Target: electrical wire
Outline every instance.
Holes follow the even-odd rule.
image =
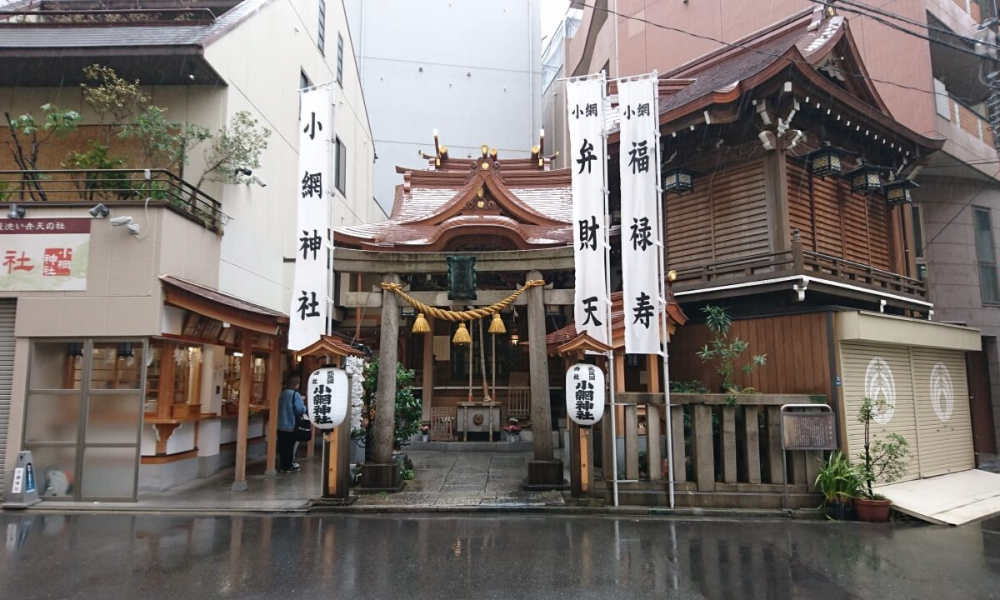
[[[982,187],[965,203],[961,207],[952,218],[948,220],[932,238],[922,246],[920,254],[923,254],[926,250],[940,235],[944,233],[953,222],[974,202],[978,199],[981,194],[991,188],[985,186]],[[991,177],[993,180],[1000,176],[1000,168]]]
[[[974,45],[981,45],[1000,50],[1000,45],[982,41],[960,35],[953,31],[918,21],[890,11],[854,0],[814,0],[812,1],[836,8],[837,2],[841,5],[846,4],[864,10],[876,13],[876,14],[931,31],[942,33],[954,38],[964,41]]]
[[[580,7],[584,9],[588,8],[608,13],[624,19],[639,22],[652,27],[681,34],[694,38],[715,43],[725,47],[742,49],[760,55],[783,60],[791,64],[800,64],[813,68],[813,64],[807,61],[790,58],[780,54],[764,51],[744,43],[734,42],[728,42],[709,36],[654,22],[644,18],[617,13],[611,9],[580,1]],[[937,97],[939,93],[935,91],[899,83],[892,81],[879,79],[858,73],[849,72],[838,67],[831,67],[830,70],[849,76],[902,89],[919,92]],[[958,97],[963,100],[971,101],[973,99]]]

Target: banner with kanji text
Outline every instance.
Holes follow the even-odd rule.
[[[0,224],[0,291],[78,291],[87,290],[91,218],[25,218],[3,220]]]
[[[618,81],[620,128],[619,160],[621,187],[621,229],[625,342],[625,351],[630,354],[659,354],[661,350],[660,342],[661,294],[663,274],[660,262],[662,237],[659,225],[658,206],[660,199],[658,188],[658,135],[657,80],[654,76]]]
[[[605,92],[606,80],[602,72],[599,76],[567,81],[568,125],[570,140],[569,161],[572,173],[575,280],[574,318],[577,333],[586,333],[599,342],[608,343],[608,331],[610,315],[606,270],[607,245],[606,210]]]
[[[334,137],[333,122],[333,91],[330,85],[301,91],[299,166],[296,178],[297,198],[297,224],[295,236],[297,250],[292,291],[288,347],[294,351],[301,350],[319,340],[320,336],[326,333],[329,308],[329,283],[332,266],[332,242],[328,237],[331,227],[331,154]]]

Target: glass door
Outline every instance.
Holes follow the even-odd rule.
[[[38,341],[33,344],[25,422],[24,448],[33,452],[40,496],[50,499],[135,501],[139,460],[139,449],[148,345],[143,340],[83,340]]]

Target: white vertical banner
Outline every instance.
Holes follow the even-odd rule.
[[[588,78],[567,81],[568,123],[571,147],[569,154],[572,178],[575,274],[576,279],[574,309],[576,332],[585,332],[594,339],[607,344],[610,312],[606,273],[607,236],[606,219],[606,193],[605,95],[606,77],[602,74]]]
[[[330,298],[328,288],[329,274],[332,269],[331,239],[331,204],[330,191],[332,187],[333,94],[332,86],[322,86],[301,91],[301,109],[299,151],[299,166],[296,177],[297,198],[296,255],[293,287],[291,291],[291,304],[288,348],[297,351],[316,343],[327,330]]]
[[[621,227],[625,340],[626,352],[632,354],[660,354],[661,285],[663,274],[660,262],[662,239],[658,217],[659,187],[657,80],[654,75],[636,79],[618,81],[620,128]]]

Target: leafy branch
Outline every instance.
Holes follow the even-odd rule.
[[[749,350],[749,343],[738,338],[730,340],[729,336],[732,324],[732,318],[724,307],[708,305],[701,309],[706,316],[706,324],[715,337],[695,354],[705,363],[714,361],[716,373],[721,377],[723,392],[728,393],[727,403],[731,406],[736,405],[736,393],[754,393],[753,388],[742,388],[734,382],[734,378],[739,358]],[[744,375],[749,375],[757,368],[766,365],[766,354],[759,354],[751,357],[749,362],[739,367]]]

